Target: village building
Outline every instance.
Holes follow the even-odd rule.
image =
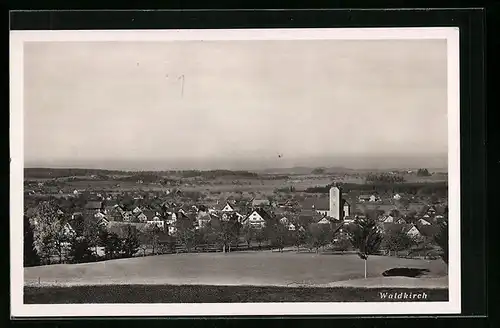
[[[380,198],[378,196],[374,195],[360,195],[358,198],[359,201],[362,202],[375,202],[380,201]]]
[[[103,208],[103,203],[100,201],[88,201],[84,208],[85,212],[89,213],[93,213],[101,211]]]
[[[351,212],[350,204],[344,199],[340,187],[334,186],[329,189],[329,198],[327,199],[322,198],[314,199],[308,199],[302,203],[302,208],[306,210],[310,208],[323,216],[327,216],[334,220],[341,221],[346,217],[350,216]]]
[[[426,220],[422,218],[418,220],[418,223],[421,225],[431,225],[431,223]]]
[[[215,216],[211,215],[209,212],[205,211],[199,211],[196,217],[198,227],[201,228],[205,227]]]
[[[243,221],[242,223],[244,224],[248,224],[253,227],[260,228],[266,227],[265,226],[267,221],[271,219],[269,214],[264,210],[262,208],[258,208],[250,213]]]
[[[156,216],[151,219],[148,219],[148,221],[146,221],[147,226],[155,226],[161,229],[164,229],[165,225],[165,221],[162,220],[158,217]]]
[[[222,212],[234,212],[235,210],[233,206],[228,202],[227,202],[221,211]]]

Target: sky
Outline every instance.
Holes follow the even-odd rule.
[[[31,42],[24,45],[24,153],[26,166],[64,166],[127,169],[231,168],[304,166],[369,166],[370,159],[377,163],[391,165],[416,160],[446,162],[447,144],[447,103],[446,40],[297,40],[293,41],[185,41],[143,42]]]

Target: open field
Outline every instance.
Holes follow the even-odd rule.
[[[180,286],[170,285],[108,285],[104,286],[45,287],[24,287],[24,304],[57,304],[80,303],[232,303],[265,302],[377,302],[406,301],[398,299],[382,299],[381,293],[406,293],[409,289],[377,288],[370,289],[364,288],[308,288],[304,287],[298,288],[250,286],[223,286],[189,285]],[[411,301],[448,301],[448,289],[443,288],[439,289],[418,289],[418,293],[425,293],[427,297],[423,299],[415,299]]]
[[[24,277],[26,285],[78,285],[143,284],[202,285],[243,285],[266,286],[284,286],[297,285],[306,286],[323,285],[338,281],[363,278],[363,260],[354,254],[336,255],[301,253],[275,253],[268,251],[256,252],[211,253],[197,254],[175,254],[114,260],[93,263],[77,264],[65,264],[25,268]],[[440,260],[415,260],[381,256],[371,256],[368,261],[368,277],[381,277],[384,271],[393,268],[403,267],[428,269],[427,278],[446,276],[446,265]]]

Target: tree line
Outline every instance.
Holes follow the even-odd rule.
[[[173,175],[185,178],[199,177],[206,178],[213,178],[229,176],[234,176],[250,178],[255,178],[259,176],[257,173],[248,171],[238,170],[178,170],[156,171],[137,171],[115,170],[94,169],[72,168],[24,168],[24,175],[26,179],[33,178],[40,178],[44,179],[59,178],[77,176],[89,176],[93,175],[98,176],[121,175],[128,176],[139,176],[147,180],[151,177],[173,176]]]
[[[400,183],[405,182],[405,178],[403,177],[404,176],[385,173],[376,174],[372,173],[369,173],[366,177],[366,182],[373,183],[373,182],[384,183]]]
[[[365,184],[347,183],[337,183],[337,185],[341,187],[344,192],[349,192],[353,191],[366,192],[389,193],[402,193],[414,195],[428,195],[426,196],[435,195],[446,196],[448,191],[448,183],[445,181],[441,181],[437,182],[427,182],[423,183],[417,182],[390,183],[384,182],[374,182]],[[319,186],[307,188],[304,192],[308,193],[322,193],[327,194],[333,185],[333,183],[325,186]]]

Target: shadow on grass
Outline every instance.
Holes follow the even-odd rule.
[[[387,270],[382,273],[383,276],[393,276],[412,277],[420,277],[430,272],[431,271],[427,269],[417,268],[393,268],[388,270]]]
[[[393,288],[346,288],[282,287],[243,286],[182,285],[106,285],[100,286],[48,287],[24,287],[24,304],[56,304],[87,303],[236,303],[259,302],[364,302],[387,301],[401,301],[401,299],[381,299],[381,293],[403,293],[413,292],[424,293],[428,296],[423,299],[411,301],[448,301],[448,289],[415,289]]]

